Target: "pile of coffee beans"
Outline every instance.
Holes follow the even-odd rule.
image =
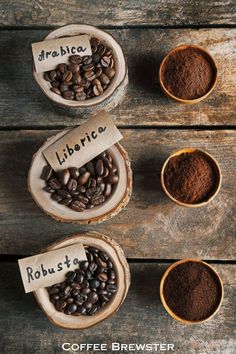
[[[106,304],[110,302],[112,298],[117,291],[116,276],[113,263],[105,252],[99,250],[93,247],[86,247],[87,261],[80,262],[78,270],[67,272],[66,279],[64,282],[51,286],[48,290],[50,300],[54,305],[57,311],[63,312],[68,315],[73,315],[77,316],[82,315],[88,315],[90,316],[96,314],[99,309],[103,308]]]
[[[79,169],[75,167],[63,170],[57,173],[54,172],[50,165],[45,165],[41,174],[41,179],[45,180],[46,184],[44,188],[45,191],[51,194],[51,198],[59,203],[69,207],[75,211],[80,212],[84,211],[86,209],[90,209],[98,205],[102,205],[112,193],[114,186],[118,183],[119,179],[117,168],[115,165],[111,156],[107,151],[105,151]]]
[[[62,63],[58,65],[56,69],[45,73],[43,78],[51,83],[51,90],[52,92],[61,96],[67,100],[71,100],[82,101],[93,97],[100,96],[106,89],[115,75],[114,59],[113,56],[112,49],[107,46],[96,38],[91,38],[90,42],[91,44],[92,56],[87,56],[73,55],[69,57],[69,64]]]

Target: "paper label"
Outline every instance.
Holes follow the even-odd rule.
[[[123,138],[121,134],[113,122],[109,114],[105,111],[101,111],[80,126],[76,127],[45,149],[43,153],[46,159],[53,169],[56,171],[71,167],[81,167],[88,162]]]
[[[35,67],[37,73],[43,72],[55,69],[58,64],[63,63],[68,63],[68,58],[72,55],[78,55],[83,56],[92,55],[91,47],[90,43],[90,39],[88,35],[79,35],[81,36],[76,36],[47,40],[31,44]]]
[[[87,260],[86,254],[83,245],[80,243],[75,243],[73,245],[33,256],[18,260],[18,262],[24,287],[26,293],[31,292],[40,288],[44,288],[64,281],[65,279],[65,274],[70,271],[72,271],[78,267],[79,262]]]

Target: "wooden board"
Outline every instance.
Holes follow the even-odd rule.
[[[128,92],[123,103],[112,111],[112,116],[120,126],[172,126],[193,125],[197,126],[208,125],[233,125],[236,121],[236,92],[235,88],[236,72],[236,29],[159,29],[117,29],[108,31],[123,45],[128,61],[130,81]],[[45,30],[28,30],[6,31],[2,30],[0,38],[0,75],[1,79],[0,92],[0,128],[18,127],[59,127],[71,125],[86,120],[74,117],[52,105],[33,80],[31,70],[32,64],[30,44],[42,39],[49,32]],[[216,59],[219,69],[219,78],[217,86],[213,93],[203,102],[193,105],[183,105],[173,102],[160,91],[159,85],[155,83],[158,68],[161,58],[173,47],[182,43],[193,43],[198,44],[208,49]]]
[[[127,25],[157,25],[162,26],[185,25],[236,24],[235,6],[235,2],[232,0],[226,2],[222,0],[215,2],[211,0],[207,2],[205,1],[195,1],[173,0],[157,1],[149,0],[145,1],[137,0],[128,1],[122,0],[118,2],[106,0],[98,1],[71,1],[63,0],[59,2],[55,0],[42,0],[38,2],[27,0],[23,0],[15,2],[10,2],[6,0],[1,0],[1,13],[0,24],[3,26],[60,26],[69,23],[88,23],[98,25],[114,26]]]
[[[107,343],[109,348],[112,342],[129,343],[170,343],[175,345],[175,353],[180,354],[199,353],[220,354],[233,354],[235,350],[235,343],[234,332],[235,326],[234,293],[236,289],[233,274],[233,265],[213,265],[222,277],[225,288],[225,297],[221,308],[217,315],[212,320],[201,325],[184,326],[175,321],[166,313],[159,300],[159,281],[168,264],[131,264],[132,284],[126,300],[116,316],[108,319],[95,327],[82,331],[60,329],[51,324],[38,306],[32,294],[24,294],[17,263],[2,263],[0,275],[0,321],[1,353],[22,354],[52,354],[65,352],[61,349],[62,343]]]
[[[207,259],[235,259],[235,249],[236,243],[233,220],[234,214],[235,166],[233,159],[236,151],[234,145],[235,133],[231,131],[158,130],[153,129],[143,130],[122,130],[124,137],[122,144],[127,150],[131,159],[134,176],[134,191],[130,202],[125,210],[111,220],[100,225],[82,226],[58,223],[47,216],[34,204],[27,190],[26,179],[32,155],[47,137],[52,135],[55,131],[38,131],[0,132],[0,208],[1,212],[0,225],[1,230],[0,247],[0,254],[31,254],[39,252],[41,248],[61,237],[89,229],[99,231],[110,236],[119,242],[123,248],[127,257],[132,258],[172,259],[196,256]],[[195,209],[184,208],[175,204],[164,195],[160,185],[160,169],[165,160],[171,152],[181,148],[194,146],[204,149],[213,154],[221,166],[223,177],[223,184],[219,195],[206,207]]]

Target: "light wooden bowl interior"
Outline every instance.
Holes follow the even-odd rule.
[[[176,101],[185,104],[191,104],[198,103],[210,95],[210,94],[213,90],[216,84],[217,80],[217,67],[215,61],[211,55],[211,54],[201,47],[196,45],[191,45],[183,44],[171,50],[163,59],[160,65],[159,70],[159,79],[160,85],[163,91],[167,96]],[[214,72],[214,78],[212,82],[212,84],[210,88],[206,94],[198,98],[194,99],[182,99],[173,95],[166,87],[164,83],[163,76],[163,68],[168,57],[172,55],[172,54],[176,52],[188,48],[195,48],[205,56],[211,64],[213,72]]]
[[[49,246],[46,251],[54,250],[72,245],[72,244],[81,243],[85,246],[92,246],[107,253],[113,263],[117,278],[117,291],[110,302],[101,309],[93,316],[79,316],[67,315],[62,312],[57,311],[54,306],[50,301],[48,292],[46,288],[41,288],[34,292],[34,294],[38,303],[49,319],[54,324],[63,328],[74,329],[84,329],[95,325],[116,313],[123,302],[128,292],[130,284],[130,272],[128,263],[120,246],[115,241],[104,235],[96,232],[89,232],[87,233],[79,234],[72,236],[66,238]]]
[[[207,263],[199,259],[193,258],[188,258],[181,260],[174,263],[169,267],[167,269],[163,275],[160,284],[160,295],[161,301],[165,309],[172,318],[186,325],[193,324],[199,324],[207,321],[213,318],[220,308],[223,300],[224,294],[224,290],[223,283],[220,277],[216,271],[215,272],[214,268]],[[169,274],[173,269],[181,264],[187,263],[188,262],[194,262],[199,263],[207,267],[213,274],[219,285],[220,291],[221,291],[219,303],[213,313],[208,317],[202,320],[198,320],[194,321],[187,320],[180,317],[173,312],[168,305],[165,300],[164,293],[163,288],[164,290],[164,284],[166,279]]]
[[[54,102],[65,107],[76,108],[85,107],[83,108],[95,106],[101,103],[105,100],[112,96],[115,90],[121,85],[125,78],[127,74],[127,66],[121,46],[117,42],[110,34],[93,26],[80,24],[71,24],[73,25],[68,25],[55,30],[48,34],[45,40],[49,40],[66,36],[73,36],[81,34],[87,34],[91,37],[95,37],[99,39],[106,44],[112,49],[114,58],[114,62],[116,73],[111,82],[107,88],[104,93],[99,96],[88,99],[83,101],[67,100],[60,96],[50,91],[51,86],[50,82],[46,81],[43,76],[43,73],[36,73],[35,68],[33,70],[33,74],[36,81],[41,89],[48,98]]]
[[[194,148],[185,148],[175,152],[169,156],[163,165],[161,172],[161,184],[164,191],[167,196],[174,202],[179,205],[189,208],[195,208],[204,206],[210,203],[216,196],[218,194],[221,187],[222,181],[222,176],[220,167],[218,163],[213,156],[206,152],[200,149]],[[217,180],[215,188],[205,201],[199,203],[193,204],[184,203],[174,198],[169,192],[165,185],[164,175],[165,169],[169,161],[172,157],[180,155],[184,153],[191,153],[195,152],[198,151],[205,155],[207,159],[211,162],[214,168],[216,176],[216,180]]]

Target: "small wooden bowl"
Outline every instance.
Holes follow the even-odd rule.
[[[124,148],[118,143],[107,149],[117,167],[119,176],[119,180],[114,189],[110,197],[102,204],[91,209],[87,209],[82,212],[77,212],[52,200],[49,194],[43,190],[46,181],[41,180],[40,176],[43,166],[47,164],[42,152],[47,147],[65,134],[70,130],[66,129],[47,139],[44,143],[34,155],[31,164],[28,174],[28,189],[37,205],[48,215],[58,221],[83,224],[98,223],[109,219],[118,214],[129,202],[132,192],[132,172],[128,155]]]
[[[116,74],[107,88],[100,96],[91,98],[83,101],[67,100],[51,91],[50,92],[51,84],[43,78],[44,73],[36,73],[34,66],[33,71],[33,75],[37,83],[43,92],[51,101],[70,112],[75,112],[82,115],[87,114],[93,114],[103,109],[108,110],[106,111],[113,109],[121,100],[125,94],[128,83],[128,70],[126,61],[121,47],[115,39],[108,33],[93,26],[80,24],[73,24],[71,25],[63,26],[49,33],[44,40],[49,40],[66,36],[73,36],[81,34],[87,34],[92,37],[93,36],[108,44],[107,45],[112,49],[115,63]]]
[[[211,54],[201,47],[196,45],[190,45],[184,44],[177,47],[176,47],[170,51],[168,53],[163,59],[161,62],[159,69],[159,79],[160,85],[163,91],[167,96],[176,101],[185,104],[192,104],[197,103],[209,96],[209,95],[213,90],[216,84],[217,78],[217,67],[215,62]],[[205,56],[211,64],[213,72],[214,72],[214,78],[211,87],[206,94],[198,98],[194,99],[182,99],[173,95],[173,94],[169,92],[167,88],[165,86],[162,77],[163,77],[162,72],[165,63],[168,57],[174,53],[174,52],[182,50],[189,48],[195,48]]]
[[[199,259],[193,258],[185,258],[187,259],[180,260],[174,263],[169,267],[167,269],[164,273],[161,280],[160,285],[160,296],[162,304],[170,316],[177,321],[181,322],[181,323],[186,325],[193,324],[197,324],[205,322],[213,318],[220,308],[223,300],[224,294],[224,290],[223,283],[220,277],[213,267],[211,266],[207,263]],[[219,285],[221,293],[220,298],[220,300],[215,310],[210,316],[205,319],[192,321],[184,319],[175,314],[166,303],[163,290],[165,281],[168,275],[173,269],[179,265],[188,262],[194,262],[199,263],[207,267],[214,275]]]
[[[85,245],[94,247],[106,252],[114,265],[117,278],[117,284],[118,290],[110,302],[100,310],[94,316],[79,316],[67,315],[61,312],[58,312],[50,301],[48,292],[46,288],[37,289],[34,293],[35,297],[38,303],[49,319],[52,323],[60,327],[70,329],[84,329],[95,325],[116,313],[124,301],[128,292],[130,284],[130,272],[128,263],[120,246],[115,241],[104,235],[96,232],[89,232],[87,233],[79,234],[68,237],[49,246],[44,252],[45,252],[69,246],[80,242]]]
[[[220,167],[218,163],[213,156],[206,152],[200,149],[194,148],[185,148],[175,152],[169,156],[163,165],[161,172],[161,185],[166,195],[174,202],[179,205],[189,208],[195,208],[204,206],[208,204],[215,198],[219,191],[221,187],[222,181],[222,176]],[[216,178],[217,180],[215,188],[213,192],[208,196],[207,200],[204,201],[199,203],[193,204],[185,203],[180,201],[176,199],[170,194],[165,185],[164,176],[165,169],[169,161],[172,157],[180,155],[184,153],[191,153],[196,151],[198,151],[205,155],[211,162],[215,170]]]

